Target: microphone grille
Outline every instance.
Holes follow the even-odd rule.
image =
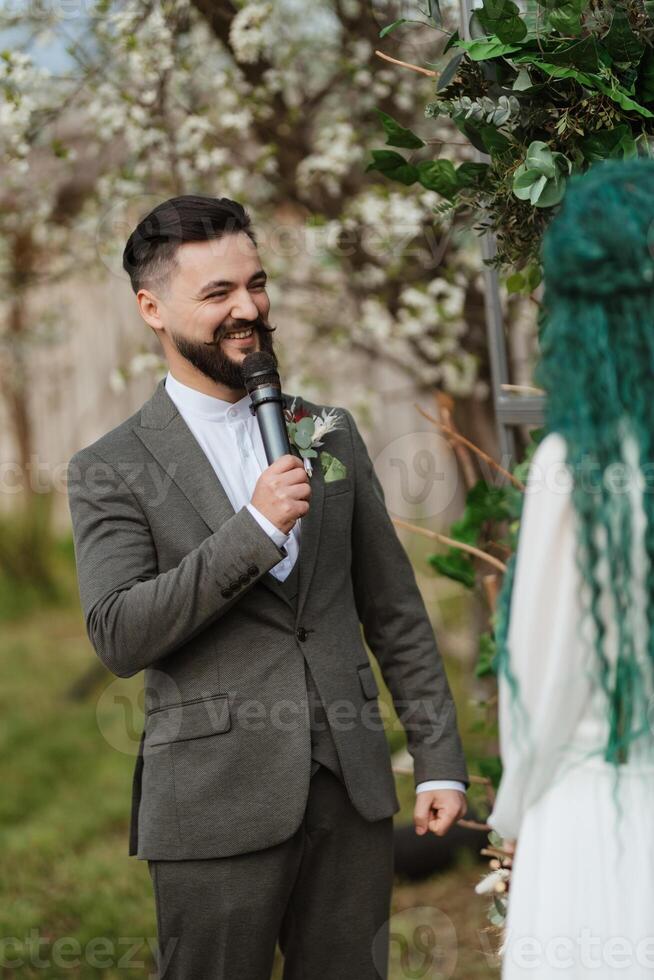
[[[276,360],[270,353],[262,351],[256,351],[247,355],[243,360],[241,366],[246,389],[249,393],[259,387],[273,385],[281,388],[281,384],[277,366]]]

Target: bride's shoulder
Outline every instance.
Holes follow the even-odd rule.
[[[560,496],[569,494],[572,489],[572,475],[566,463],[567,451],[567,444],[563,435],[556,431],[552,431],[543,437],[533,453],[529,468],[527,484],[529,493],[533,495],[537,490],[544,490],[548,497],[552,495]]]
[[[543,437],[536,448],[532,457],[532,467],[534,463],[543,464],[550,463],[565,462],[567,454],[567,444],[564,436],[560,433],[556,431],[552,431]]]

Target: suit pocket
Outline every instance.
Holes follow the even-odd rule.
[[[206,737],[229,731],[231,727],[231,717],[228,694],[222,694],[199,698],[173,705],[168,705],[152,711],[146,718],[146,740],[149,746]]]
[[[343,493],[352,490],[352,479],[349,477],[344,477],[340,479],[330,481],[324,483],[324,493],[325,497],[329,497]]]
[[[377,697],[380,693],[374,673],[370,665],[366,664],[358,667],[359,680],[365,698],[370,699]]]

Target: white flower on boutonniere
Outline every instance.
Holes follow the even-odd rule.
[[[327,412],[323,407],[321,415],[313,415],[304,409],[295,410],[295,397],[290,407],[284,413],[290,443],[300,453],[306,473],[311,477],[313,470],[311,459],[319,457],[326,482],[343,478],[347,473],[347,467],[338,459],[323,449],[319,454],[316,447],[323,446],[323,438],[330,432],[342,427],[342,415],[337,414],[334,408]]]

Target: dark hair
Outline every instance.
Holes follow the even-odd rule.
[[[249,215],[242,205],[230,199],[195,195],[184,195],[169,199],[156,207],[142,218],[128,239],[123,254],[123,267],[129,275],[133,291],[137,293],[140,288],[154,281],[165,281],[176,265],[176,251],[182,244],[221,238],[226,235],[244,232],[257,245]]]

